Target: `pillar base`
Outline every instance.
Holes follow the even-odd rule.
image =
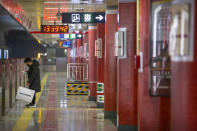
[[[106,119],[110,119],[116,126],[117,124],[117,112],[113,111],[104,111],[104,118]]]
[[[119,125],[118,127],[118,131],[138,131],[138,127],[137,126],[125,125]]]
[[[88,99],[88,101],[96,101],[96,96],[89,96]]]
[[[104,108],[104,103],[101,103],[97,102],[97,108]]]

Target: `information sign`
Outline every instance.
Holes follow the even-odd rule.
[[[105,21],[105,13],[103,12],[84,12],[82,13],[76,12],[74,13],[62,13],[62,23],[104,23]]]
[[[97,83],[97,93],[104,93],[104,84],[102,83]]]

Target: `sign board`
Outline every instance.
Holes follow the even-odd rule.
[[[104,103],[104,95],[97,95],[97,102]]]
[[[100,39],[95,40],[95,56],[98,58],[102,58],[102,39],[98,38]]]
[[[189,62],[193,61],[194,57],[193,50],[193,39],[194,41],[193,36],[194,19],[193,21],[194,15],[194,11],[193,3],[189,3],[182,3],[172,4],[170,7],[171,19],[169,31],[169,53],[171,57],[171,60],[177,62]]]
[[[58,40],[58,47],[61,48],[71,48],[71,41],[69,40]]]
[[[118,32],[115,33],[115,49],[114,47],[115,51],[115,56],[118,56],[118,58],[122,59],[127,57],[127,39],[126,41],[127,37],[127,28],[121,28],[123,27],[119,28]]]
[[[69,34],[60,34],[59,37],[61,39],[82,39],[83,38],[83,34],[76,34],[73,33]]]
[[[97,83],[97,93],[104,93],[104,84],[102,83]]]
[[[69,31],[69,26],[67,25],[41,25],[41,32],[44,33],[68,33]]]
[[[73,13],[62,13],[62,23],[77,23],[75,24],[80,23],[105,23],[105,13],[103,12],[82,12],[84,13],[80,12],[77,12]]]

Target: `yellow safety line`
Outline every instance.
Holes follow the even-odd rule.
[[[27,128],[29,124],[29,122],[31,119],[34,112],[36,108],[25,108],[23,112],[17,121],[14,127],[13,126],[13,131],[26,131]],[[37,96],[36,103],[37,104],[40,97],[43,91],[43,89],[46,83],[48,77],[48,73],[47,75],[46,73],[41,82],[41,92],[37,93],[36,96]]]

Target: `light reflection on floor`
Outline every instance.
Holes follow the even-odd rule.
[[[98,109],[95,102],[88,101],[88,96],[71,96],[73,95],[67,96],[66,94],[65,85],[66,78],[63,73],[50,73],[47,83],[43,91],[36,108],[26,130],[31,131],[69,131],[115,131],[117,130],[114,124],[110,120],[104,119],[103,109]],[[13,109],[11,109],[9,113],[4,117],[0,117],[0,129],[10,131],[15,124],[20,115],[23,111],[25,103],[18,101]]]

